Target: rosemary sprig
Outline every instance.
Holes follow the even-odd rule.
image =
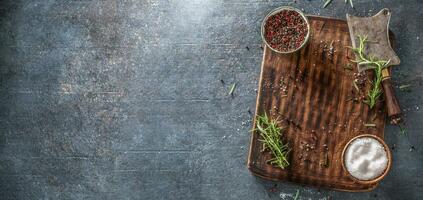
[[[258,115],[256,122],[256,128],[255,130],[259,133],[261,137],[260,141],[263,143],[264,149],[269,150],[273,156],[273,158],[269,160],[270,164],[274,164],[283,169],[285,169],[289,164],[288,159],[287,161],[287,156],[290,150],[287,143],[283,144],[281,137],[283,129],[278,126],[277,122],[268,118],[267,113],[262,116]]]
[[[371,56],[368,56],[364,54],[365,45],[367,41],[367,36],[362,37],[358,35],[359,41],[359,47],[355,48],[351,48],[356,54],[358,59],[351,62],[355,62],[359,65],[367,65],[371,67],[374,71],[375,77],[372,83],[372,87],[369,91],[367,95],[367,99],[364,102],[369,105],[370,109],[374,107],[378,99],[382,93],[381,85],[382,79],[382,70],[386,67],[387,67],[390,61],[390,60],[386,61],[382,60],[380,60]]]

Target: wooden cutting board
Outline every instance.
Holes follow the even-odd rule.
[[[270,152],[261,152],[262,148],[258,133],[254,132],[252,134],[248,162],[248,166],[251,172],[260,177],[271,180],[282,180],[307,185],[346,191],[368,191],[374,189],[378,184],[362,185],[351,180],[341,166],[341,153],[346,143],[355,136],[362,134],[373,134],[383,138],[386,114],[383,110],[383,102],[379,102],[372,111],[366,104],[351,100],[358,95],[353,85],[354,75],[357,71],[355,64],[351,66],[352,70],[346,69],[350,59],[354,59],[353,52],[345,47],[351,45],[350,35],[346,21],[335,19],[313,16],[309,16],[312,34],[308,45],[297,53],[286,55],[276,53],[265,46],[256,106],[256,114],[262,114],[266,113],[273,119],[278,119],[280,127],[286,127],[282,138],[288,142],[291,149],[289,156],[290,166],[283,170],[265,162],[271,157]],[[367,84],[358,94],[365,95],[371,84]],[[366,123],[376,124],[376,127],[365,127]],[[330,52],[331,43],[333,47],[333,53]]]

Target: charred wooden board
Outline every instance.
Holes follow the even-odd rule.
[[[262,148],[258,133],[252,133],[248,162],[248,166],[252,173],[265,179],[290,181],[301,184],[347,191],[366,191],[374,189],[377,185],[363,185],[355,182],[348,177],[341,164],[341,156],[342,150],[348,141],[359,134],[373,134],[383,138],[386,114],[383,110],[383,103],[381,102],[372,110],[365,104],[351,99],[365,94],[371,84],[366,84],[358,93],[353,85],[354,75],[357,71],[356,66],[352,64],[352,69],[346,69],[354,55],[346,46],[351,46],[351,41],[347,23],[341,20],[310,16],[312,35],[307,46],[297,53],[288,55],[277,54],[266,47],[264,51],[257,101],[256,114],[262,114],[267,113],[273,119],[278,119],[281,126],[286,128],[282,138],[289,143],[291,149],[289,156],[290,166],[283,170],[265,162],[271,157],[270,152],[261,152]],[[377,127],[365,127],[365,123],[372,123]]]

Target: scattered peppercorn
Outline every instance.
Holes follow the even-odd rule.
[[[409,151],[411,152],[415,150],[415,148],[412,144],[412,147],[411,145]]]

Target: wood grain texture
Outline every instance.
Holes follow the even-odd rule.
[[[341,161],[342,149],[349,140],[360,134],[372,134],[383,138],[385,113],[381,110],[383,103],[379,102],[374,110],[370,110],[366,104],[349,100],[354,97],[364,95],[370,84],[365,85],[361,92],[357,93],[352,85],[354,74],[357,70],[355,66],[350,70],[344,68],[349,63],[347,58],[354,58],[353,53],[347,48],[351,43],[346,21],[314,16],[310,16],[312,35],[308,44],[299,52],[288,55],[277,54],[265,46],[264,51],[260,82],[256,108],[256,114],[262,114],[267,113],[273,119],[278,119],[281,126],[286,128],[282,138],[289,143],[291,149],[289,156],[290,166],[284,170],[265,163],[272,156],[267,152],[261,152],[262,146],[257,133],[252,133],[248,163],[248,167],[252,173],[265,179],[289,181],[312,186],[329,188],[347,191],[366,191],[374,189],[377,185],[362,185],[353,181],[342,168]],[[365,127],[364,123],[374,123],[377,127]],[[332,43],[334,50],[333,56],[328,52]]]

